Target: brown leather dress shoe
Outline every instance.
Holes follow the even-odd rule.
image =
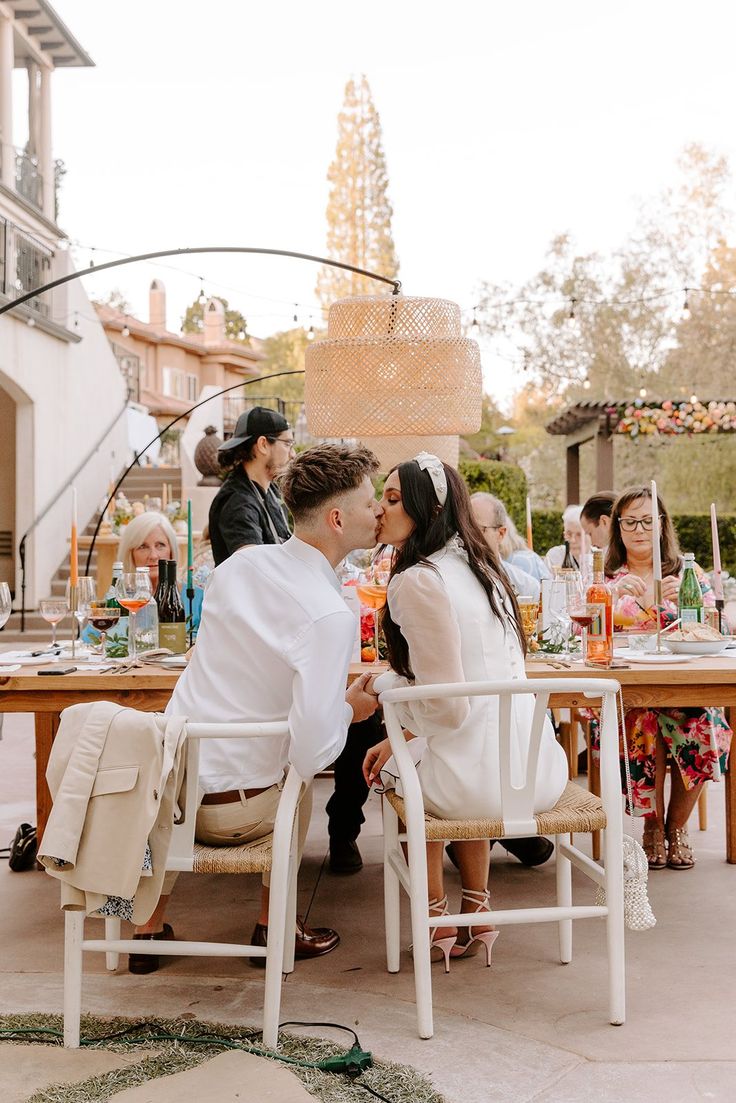
[[[339,945],[340,937],[337,932],[329,928],[308,928],[301,917],[297,917],[295,941],[295,958],[300,959],[313,958],[329,953]],[[267,925],[256,923],[250,941],[252,945],[265,947],[267,943]],[[252,965],[258,967],[265,967],[265,957],[252,957],[248,959]]]
[[[130,953],[128,959],[128,971],[133,974],[144,975],[157,971],[159,967],[160,962],[159,955]],[[165,922],[161,932],[150,934],[141,933],[132,935],[135,940],[174,940],[175,936],[172,927]]]

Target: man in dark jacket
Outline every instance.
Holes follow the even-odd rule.
[[[222,446],[218,456],[221,466],[231,469],[211,505],[209,515],[209,529],[214,560],[217,566],[242,546],[281,543],[290,537],[286,512],[273,480],[286,466],[294,453],[294,437],[287,420],[277,411],[258,406],[239,416],[233,437]]]

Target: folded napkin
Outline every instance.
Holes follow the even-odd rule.
[[[14,664],[6,665],[0,664],[0,675],[6,675],[21,669],[21,664]]]

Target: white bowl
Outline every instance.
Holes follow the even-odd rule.
[[[666,637],[661,641],[670,650],[676,654],[703,655],[714,655],[724,651],[730,642],[727,637],[723,637],[722,641],[715,640],[711,641],[682,641],[672,640]]]

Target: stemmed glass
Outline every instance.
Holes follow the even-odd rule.
[[[119,577],[116,588],[116,594],[119,604],[129,611],[128,646],[128,654],[130,659],[136,659],[137,655],[136,646],[136,613],[147,604],[152,595],[150,576],[147,571],[134,571],[124,573]]]
[[[100,634],[100,641],[96,653],[104,657],[106,653],[106,645],[107,631],[118,622],[120,615],[120,608],[108,606],[105,602],[92,602],[89,611],[89,619],[91,624]]]
[[[567,577],[568,609],[570,620],[578,625],[582,630],[581,651],[582,659],[586,660],[587,648],[587,630],[593,619],[592,613],[589,609],[586,602],[586,590],[581,572],[576,572]]]
[[[96,599],[96,585],[93,576],[79,576],[76,589],[76,607],[74,611],[74,615],[78,622],[80,644],[84,622],[89,616],[91,603]],[[66,587],[67,602],[71,608],[71,584],[68,580]]]
[[[69,611],[69,605],[66,597],[62,598],[52,598],[42,599],[39,604],[39,608],[42,616],[52,627],[52,649],[57,649],[56,632],[56,625],[62,621]]]
[[[12,606],[12,602],[10,590],[8,583],[4,581],[0,583],[0,628],[4,627],[10,615]]]
[[[568,582],[564,576],[557,576],[552,580],[549,591],[548,612],[552,630],[552,638],[554,642],[562,645],[562,654],[569,657],[569,638],[571,630],[571,619],[569,614],[568,591]]]

